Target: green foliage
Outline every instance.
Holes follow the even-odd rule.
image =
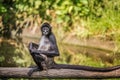
[[[1,56],[0,58],[0,62],[4,61],[5,60],[4,56]]]
[[[11,40],[3,40],[0,44],[0,56],[1,54],[0,59],[0,66],[5,67],[7,66],[12,67],[18,66],[21,67],[19,66],[24,67],[26,66],[27,67],[31,65],[32,64],[33,64],[31,60],[31,58],[27,50],[25,50],[25,47],[21,44],[17,44],[15,41]]]
[[[2,13],[7,12],[6,8],[1,4],[0,5],[0,13]]]
[[[20,29],[19,35],[21,32],[22,34],[22,29],[25,27],[30,27],[32,31],[36,23],[39,26],[42,22],[47,21],[54,25],[56,28],[56,32],[58,37],[60,37],[59,40],[60,41],[66,37],[66,35],[70,35],[84,38],[94,36],[96,36],[104,38],[109,37],[109,40],[111,40],[115,41],[116,45],[116,51],[119,51],[120,47],[120,0],[0,0],[0,37],[11,38],[12,34],[12,31],[15,31],[17,34]],[[103,66],[103,64],[101,61],[100,64],[96,64],[97,62],[94,63],[92,59],[84,55],[78,55],[77,57],[68,55],[68,53],[67,51],[62,53],[64,58],[60,59],[59,60],[60,63],[70,63],[70,60],[72,63],[72,58],[74,62],[74,58],[78,58],[81,56],[82,56],[83,61],[77,60],[75,64],[82,64],[86,64],[88,63],[84,63],[89,61],[90,64],[97,66]],[[12,53],[10,51],[10,55],[11,55],[14,57],[10,60],[14,63],[17,63],[18,65],[25,66],[27,65],[27,61],[20,55],[20,57],[18,57],[14,56],[18,53],[20,54],[20,53],[25,56],[24,51],[23,53],[24,50],[19,47],[20,48],[14,48],[16,47],[12,46],[11,45]],[[7,59],[3,56],[0,57],[0,62],[3,61],[4,61]],[[4,55],[6,54],[4,51],[8,51],[6,50],[5,50],[2,52],[1,50],[0,54]],[[9,48],[7,49],[11,51]],[[12,54],[13,52],[14,54],[14,55]]]
[[[18,18],[17,15],[19,14],[22,16],[24,16],[20,18],[25,19],[23,18],[25,15],[21,14],[25,12],[28,15],[26,16],[33,15],[33,16],[39,14],[41,19],[43,20],[54,21],[54,23],[58,24],[65,23],[60,26],[63,26],[63,30],[66,32],[67,31],[74,30],[75,27],[76,29],[76,25],[79,25],[83,23],[78,21],[83,20],[89,25],[87,25],[88,29],[88,32],[90,29],[90,33],[88,33],[88,35],[91,34],[92,31],[93,35],[95,30],[97,33],[94,34],[99,34],[104,33],[112,26],[117,27],[119,26],[119,13],[120,11],[119,6],[120,8],[119,0],[110,0],[112,1],[106,0],[64,0],[66,1],[62,0],[13,0],[5,1],[1,0],[0,5],[0,14],[7,13],[5,14],[9,13],[8,14],[12,12],[14,14],[12,14],[6,17],[9,19],[12,19],[8,17],[12,15],[15,17],[13,18]],[[53,11],[52,13],[56,16],[51,15],[51,10]],[[76,35],[80,35],[79,33],[77,34],[76,32]],[[4,20],[8,22],[8,20]],[[82,27],[84,26],[79,26]],[[102,32],[99,32],[100,31]]]

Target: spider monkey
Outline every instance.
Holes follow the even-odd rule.
[[[58,47],[56,43],[56,39],[53,33],[52,34],[52,29],[51,25],[48,24],[50,23],[43,23],[41,27],[41,29],[42,35],[40,40],[39,45],[34,43],[30,43],[29,46],[29,50],[33,59],[37,65],[39,67],[36,67],[31,70],[30,70],[28,74],[30,75],[35,71],[42,70],[46,70],[51,67],[51,65],[55,64],[54,62],[54,58],[55,56],[59,56],[59,52]]]
[[[120,66],[116,66],[107,68],[100,68],[87,66],[79,65],[73,65],[61,64],[57,64],[54,62],[54,58],[55,56],[59,56],[59,52],[58,47],[56,43],[56,39],[53,33],[52,34],[52,29],[51,29],[52,27],[48,24],[50,23],[43,23],[41,27],[42,36],[40,40],[39,45],[34,43],[30,43],[29,46],[29,50],[33,59],[37,65],[39,67],[33,68],[33,69],[29,71],[28,75],[30,75],[35,71],[41,70],[54,69],[72,69],[83,70],[92,71],[105,72],[115,70],[120,68]]]

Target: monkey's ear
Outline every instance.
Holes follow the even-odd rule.
[[[52,26],[50,25],[51,30],[52,28]]]

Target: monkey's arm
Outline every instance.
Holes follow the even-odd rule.
[[[39,54],[43,54],[47,56],[52,56],[50,57],[54,56],[58,56],[60,55],[56,54],[56,51],[43,51],[37,50],[38,45],[34,43],[31,42],[28,47],[30,52],[30,53]]]
[[[51,51],[43,51],[37,50],[38,46],[39,45],[31,42],[31,44],[30,42],[28,47],[30,52],[36,54],[43,54],[47,56],[53,57],[54,56],[59,56],[59,53],[57,45],[56,44],[55,45],[56,41],[54,36],[51,36],[51,39],[54,38],[52,41],[54,42],[54,45],[52,46],[55,46],[55,50]]]
[[[53,55],[57,56],[55,55],[59,56],[59,50],[57,44],[56,39],[53,33],[50,34],[53,34],[49,36],[51,42],[52,42],[55,49],[55,54],[53,54]],[[51,52],[50,51],[50,53],[51,53]]]
[[[31,44],[30,42],[28,48],[31,54],[32,53],[40,54],[40,52],[36,49],[38,48],[38,44],[34,43],[31,42]]]
[[[30,42],[32,43],[29,43],[28,48],[30,50],[37,49],[38,48],[38,44],[34,43]]]
[[[56,54],[56,51],[37,51],[41,54],[43,54],[50,57],[59,56],[59,54]]]
[[[59,56],[58,53],[57,55],[55,51],[42,51],[35,49],[31,49],[31,52],[35,54],[43,54],[50,57]]]

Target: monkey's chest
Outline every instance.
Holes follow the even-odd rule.
[[[49,51],[53,49],[52,44],[49,39],[44,37],[45,38],[41,39],[40,44],[38,50],[45,51]]]
[[[40,50],[45,51],[49,51],[51,46],[50,42],[46,40],[45,39],[44,43],[45,44],[40,46]]]

